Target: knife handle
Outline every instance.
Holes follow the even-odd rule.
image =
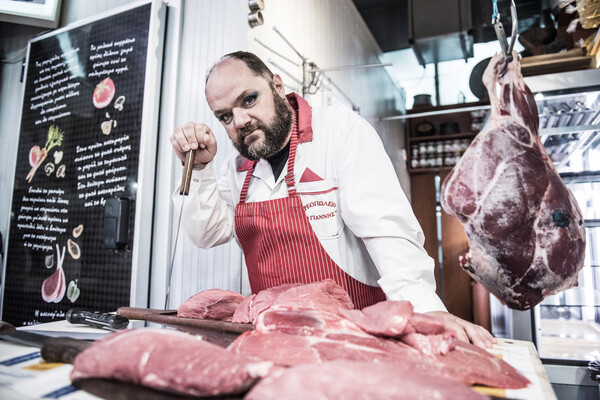
[[[13,325],[9,323],[4,321],[0,321],[0,334],[3,333],[15,331],[16,329]]]
[[[123,329],[127,327],[129,323],[128,318],[120,315],[113,315],[92,311],[77,309],[69,309],[66,314],[66,320],[71,323],[79,323],[102,329],[113,330]]]
[[[186,155],[186,161],[183,168],[182,179],[180,187],[180,195],[189,195],[190,184],[193,167],[194,160],[195,156],[195,150],[191,149]]]
[[[68,363],[72,364],[76,356],[81,352],[90,346],[92,342],[84,340],[65,337],[50,337],[44,344],[41,349],[41,355],[44,360],[48,362],[55,362]]]
[[[139,320],[147,320],[149,315],[162,314],[171,314],[176,315],[178,311],[174,310],[152,309],[137,307],[119,307],[116,312],[116,314],[126,317],[130,319]]]

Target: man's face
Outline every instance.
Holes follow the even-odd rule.
[[[261,76],[256,76],[241,60],[231,59],[222,63],[213,70],[206,85],[206,96],[209,106],[217,118],[223,125],[238,151],[243,156],[251,160],[271,157],[284,147],[289,137],[292,121],[292,112],[285,98],[283,85],[279,76],[271,82]]]

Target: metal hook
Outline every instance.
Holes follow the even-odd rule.
[[[513,61],[513,57],[512,53],[518,31],[518,23],[516,7],[514,0],[511,0],[511,11],[512,27],[510,44],[508,42],[506,34],[502,24],[500,21],[500,15],[497,10],[497,5],[496,0],[494,0],[494,12],[492,18],[492,22],[505,59],[499,73],[500,78],[506,73],[508,64]]]

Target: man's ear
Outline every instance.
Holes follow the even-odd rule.
[[[285,97],[285,88],[281,76],[277,74],[274,74],[272,80],[274,86],[277,93],[283,98]]]

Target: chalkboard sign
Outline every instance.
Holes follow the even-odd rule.
[[[157,130],[143,129],[144,110],[148,108],[148,55],[156,56],[153,48],[149,51],[153,5],[147,2],[92,21],[65,28],[30,42],[13,194],[7,256],[5,262],[2,319],[16,326],[61,320],[69,308],[84,308],[103,311],[115,311],[119,306],[130,305],[135,255],[136,215],[139,211],[138,197],[140,193],[140,156],[144,141],[156,141]]]

